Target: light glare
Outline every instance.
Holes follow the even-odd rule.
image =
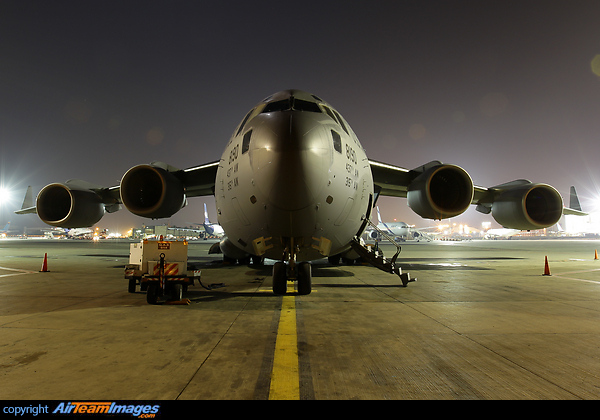
[[[11,193],[9,189],[2,187],[0,187],[0,205],[2,205],[5,203],[9,202],[11,199]]]

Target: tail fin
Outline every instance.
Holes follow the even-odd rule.
[[[204,203],[204,223],[206,224],[210,224],[209,218],[208,215],[206,203]]]
[[[207,233],[211,235],[214,234],[214,229],[213,225],[209,220],[206,203],[204,203],[204,214],[205,216],[203,224],[204,228]]]
[[[382,221],[379,210],[379,207],[377,206],[378,221],[380,225],[383,225],[387,231],[388,234],[392,234],[393,236],[393,233],[389,227]]]
[[[570,202],[569,206],[570,208],[575,210],[582,211],[577,194],[574,186],[570,186]]]

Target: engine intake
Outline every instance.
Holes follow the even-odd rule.
[[[421,217],[436,220],[453,217],[463,213],[470,205],[473,198],[474,189],[472,179],[464,169],[454,165],[438,164],[427,169],[413,180],[408,187],[407,198],[409,207]]]
[[[126,208],[131,212],[139,216],[150,218],[165,218],[171,216],[185,206],[186,202],[185,188],[180,180],[170,172],[162,168],[150,165],[138,165],[128,170],[123,177],[120,184],[120,189],[121,199]]]
[[[36,205],[37,213],[41,220],[52,226],[67,228],[88,227],[96,223],[103,217],[105,210],[101,198],[93,191],[88,189],[80,188],[58,183],[54,183],[46,186],[42,189],[38,195]]]
[[[512,188],[500,193],[492,204],[492,215],[498,223],[507,228],[523,230],[530,230],[546,228],[557,223],[562,215],[563,201],[561,196],[555,188],[545,184],[530,184]]]

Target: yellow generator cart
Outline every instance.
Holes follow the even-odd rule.
[[[146,290],[147,302],[151,304],[157,304],[160,299],[169,295],[169,302],[183,302],[182,295],[187,289],[189,285],[194,285],[194,280],[200,280],[200,270],[188,270],[187,255],[187,241],[166,241],[144,240],[139,243],[130,243],[130,252],[129,263],[125,268],[125,278],[129,280],[128,291],[134,294],[139,283],[141,292]]]

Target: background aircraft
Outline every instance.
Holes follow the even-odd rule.
[[[4,228],[0,229],[0,236],[5,237],[9,234],[12,233],[16,233],[16,231],[14,230],[10,230],[10,221],[8,221]]]
[[[362,145],[346,120],[330,105],[317,96],[298,90],[285,90],[267,97],[248,112],[231,136],[220,160],[182,170],[161,162],[135,166],[125,173],[118,186],[103,187],[76,180],[46,185],[38,194],[35,206],[23,206],[19,214],[35,212],[46,224],[70,228],[91,226],[100,220],[106,212],[115,212],[123,205],[134,214],[152,219],[169,217],[185,206],[189,197],[214,195],[219,223],[227,236],[220,243],[221,250],[228,258],[244,261],[250,256],[273,259],[273,289],[276,294],[286,293],[287,281],[297,281],[300,295],[311,292],[311,260],[334,256],[369,255],[358,239],[370,222],[371,212],[380,196],[406,197],[409,207],[421,217],[432,219],[450,218],[462,214],[472,203],[481,212],[488,214],[505,227],[523,230],[538,229],[554,225],[565,211],[561,195],[552,186],[519,180],[487,188],[474,186],[469,174],[459,166],[433,161],[411,170],[368,159]],[[389,263],[374,255],[369,261],[379,268],[400,275],[405,285],[406,279],[395,264],[396,254]]]
[[[4,227],[4,228],[0,230],[0,233],[5,233],[9,232],[10,222],[10,220]]]
[[[206,232],[210,235],[220,237],[224,236],[224,230],[219,224],[211,223],[209,219],[206,203],[204,203],[204,220],[203,225]]]
[[[378,220],[378,223],[376,227],[367,227],[364,234],[366,240],[375,240],[379,241],[383,239],[381,232],[383,232],[396,241],[403,241],[420,237],[422,233],[417,229],[415,229],[406,223],[394,221],[392,222],[383,222],[378,205],[376,208]]]

